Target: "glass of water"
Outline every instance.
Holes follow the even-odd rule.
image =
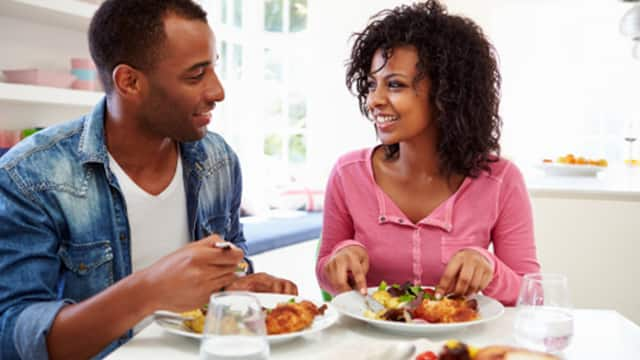
[[[556,353],[564,350],[569,344],[574,333],[573,317],[570,302],[570,297],[567,277],[561,274],[539,273],[525,274],[522,282],[517,303],[516,316],[514,324],[514,332],[516,340],[521,346],[534,350]]]
[[[266,335],[265,315],[257,298],[248,292],[225,292],[211,295],[208,307],[200,349],[200,360],[265,360],[269,358],[270,351]]]

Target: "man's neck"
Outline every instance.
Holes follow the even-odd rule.
[[[128,112],[120,105],[116,102],[109,101],[105,115],[105,142],[108,150],[111,155],[125,170],[130,169],[139,171],[152,166],[159,161],[163,161],[174,159],[177,152],[177,147],[174,140],[154,134],[149,130],[140,126],[140,121],[135,120],[135,115],[128,115]]]
[[[109,103],[105,115],[105,142],[108,150],[112,157],[129,177],[139,186],[150,194],[159,194],[167,187],[173,178],[176,170],[178,151],[176,142],[172,139],[155,135],[148,129],[141,128],[140,123],[134,116],[127,116],[128,112],[116,103]]]

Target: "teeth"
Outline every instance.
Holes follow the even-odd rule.
[[[385,123],[397,120],[397,117],[395,116],[377,116],[376,115],[375,120],[377,123]]]
[[[211,113],[209,112],[204,112],[202,113],[197,113],[194,115],[199,116],[207,116]]]

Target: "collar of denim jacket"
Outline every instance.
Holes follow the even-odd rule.
[[[83,127],[79,143],[79,147],[78,151],[80,155],[80,159],[83,164],[96,162],[106,164],[108,161],[107,149],[105,141],[104,126],[104,118],[106,107],[106,95],[96,104],[91,113],[85,116]]]

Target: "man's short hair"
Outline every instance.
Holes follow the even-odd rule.
[[[167,14],[171,13],[190,20],[199,20],[207,23],[207,14],[199,5],[190,0],[105,0],[93,16],[89,30],[89,45],[92,58],[96,65],[100,79],[107,94],[113,90],[112,73],[115,67],[120,64],[126,64],[138,69],[144,70],[151,69],[158,59],[166,36],[164,29],[164,20]]]

